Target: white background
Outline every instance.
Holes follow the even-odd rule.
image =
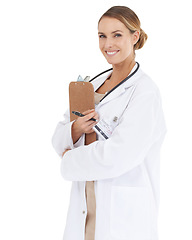
[[[114,5],[126,5],[135,11],[140,18],[142,27],[150,37],[143,49],[138,51],[136,59],[140,64],[142,69],[156,82],[161,92],[168,131],[162,150],[161,173],[161,199],[159,223],[159,230],[160,240],[180,239],[191,240],[192,236],[191,224],[192,220],[192,163],[191,143],[192,139],[192,120],[191,107],[192,101],[191,86],[191,21],[191,2],[186,0],[181,1],[165,0],[158,1],[146,0],[117,1],[113,0],[82,1],[40,0],[2,0],[0,6],[0,148],[0,239],[5,240],[15,239],[26,240],[62,240],[69,200],[71,183],[63,180],[60,174],[60,159],[56,154],[51,144],[51,138],[56,126],[57,122],[63,119],[63,114],[68,106],[68,83],[75,80],[80,73],[84,78],[87,74],[92,77],[104,70],[110,68],[98,49],[97,22],[101,15],[110,7]]]

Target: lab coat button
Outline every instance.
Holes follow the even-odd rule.
[[[81,213],[85,214],[85,211],[84,211]]]

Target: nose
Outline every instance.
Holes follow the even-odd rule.
[[[106,49],[114,47],[113,46],[113,39],[111,38],[106,38],[105,45],[105,47]]]

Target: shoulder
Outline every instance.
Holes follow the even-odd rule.
[[[140,68],[139,69],[135,77],[134,86],[134,90],[131,99],[132,102],[137,99],[138,101],[142,101],[145,99],[151,99],[151,101],[154,101],[158,103],[158,105],[161,105],[162,100],[161,99],[161,95],[158,87],[154,80]]]
[[[153,93],[159,96],[160,95],[158,86],[157,85],[154,80],[152,80],[150,76],[147,74],[141,69],[139,69],[137,75],[137,80],[135,82],[135,90],[136,94],[138,94]]]

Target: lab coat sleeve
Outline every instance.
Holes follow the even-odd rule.
[[[160,138],[162,131],[161,127],[158,127],[158,121],[161,121],[161,111],[160,102],[157,96],[154,92],[149,92],[136,97],[130,102],[121,119],[110,138],[104,141],[97,141],[87,146],[82,146],[67,152],[62,158],[61,169],[62,176],[67,180],[74,181],[88,181],[105,179],[117,177],[129,171],[140,164],[141,164],[150,148],[155,141]]]
[[[61,158],[63,154],[63,152],[67,149],[73,149],[80,146],[84,144],[84,133],[74,145],[73,142],[71,134],[71,128],[74,121],[70,122],[69,110],[67,110],[64,115],[64,120],[58,123],[52,138],[52,144],[55,150]]]

